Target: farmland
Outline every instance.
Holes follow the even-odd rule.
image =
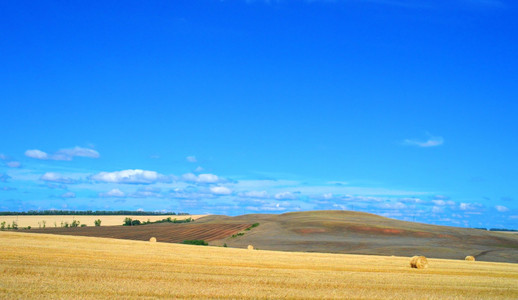
[[[194,223],[181,224],[165,223],[151,224],[136,226],[110,226],[92,227],[66,228],[60,227],[56,228],[34,229],[27,232],[54,234],[101,237],[137,240],[148,241],[151,237],[155,237],[158,241],[163,242],[181,243],[185,240],[199,240],[212,241],[222,239],[233,235],[251,226],[251,224],[223,224],[198,224]]]
[[[18,232],[24,232],[101,237],[147,241],[153,236],[160,242],[180,243],[185,240],[204,240],[215,246],[226,246],[234,248],[246,248],[250,244],[259,249],[284,251],[379,255],[412,256],[417,254],[432,258],[461,259],[469,255],[474,256],[477,261],[507,262],[518,263],[518,235],[510,233],[493,232],[477,229],[441,226],[401,221],[366,213],[346,211],[309,211],[280,214],[255,214],[232,217],[215,215],[203,216],[192,222],[182,224],[162,223],[133,226],[121,226],[122,220],[114,226],[93,226],[68,228],[60,227],[33,228],[29,230],[19,228]],[[135,219],[147,220],[147,217],[131,216]],[[250,229],[252,224],[261,225]]]
[[[150,220],[151,221],[155,221],[170,217],[173,219],[182,220],[188,218],[196,219],[205,215],[155,215],[145,216],[137,215],[139,216],[131,215],[84,215],[22,215],[20,216],[12,215],[0,216],[0,222],[6,222],[6,224],[12,224],[13,220],[20,227],[25,227],[30,226],[33,228],[38,228],[43,226],[43,221],[45,221],[45,227],[59,227],[66,222],[70,224],[75,220],[80,222],[80,224],[85,224],[89,226],[94,226],[94,221],[101,218],[101,226],[107,226],[122,225],[125,218],[129,217],[133,219],[138,219],[144,221]]]
[[[410,257],[386,257],[358,255],[284,252],[184,245],[87,237],[11,232],[0,232],[0,273],[0,299],[37,298],[102,299],[146,297],[151,298],[207,298],[272,299],[287,298],[324,299],[337,298],[394,299],[450,298],[465,299],[509,299],[518,297],[518,264],[475,262],[460,260],[429,259],[430,268],[418,270],[409,268]]]

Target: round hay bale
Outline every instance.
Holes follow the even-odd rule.
[[[249,250],[253,250],[255,248],[251,245],[248,245],[247,249]]]
[[[473,256],[466,256],[465,259],[467,261],[475,261],[475,257]]]
[[[155,237],[151,237],[149,240],[149,242],[155,243],[156,241],[157,243],[157,239]]]
[[[422,269],[429,267],[428,266],[428,262],[425,256],[415,256],[411,258],[410,266],[413,268]]]

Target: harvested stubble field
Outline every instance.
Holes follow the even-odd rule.
[[[505,263],[471,262],[456,260],[429,259],[429,269],[412,269],[409,265],[410,257],[388,257],[338,254],[300,253],[237,249],[109,239],[10,232],[0,232],[0,279],[0,299],[51,298],[69,299],[158,298],[214,298],[245,299],[274,299],[287,298],[324,299],[328,298],[427,299],[463,298],[468,299],[509,299],[518,297],[518,265]]]
[[[137,215],[90,215],[22,215],[20,216],[10,215],[8,216],[0,216],[0,222],[6,222],[6,224],[12,224],[13,221],[17,222],[19,228],[30,226],[33,228],[37,228],[43,226],[41,221],[45,221],[45,225],[47,228],[54,227],[60,227],[62,222],[67,222],[70,224],[75,220],[88,226],[94,226],[94,221],[101,218],[101,226],[107,226],[122,225],[125,218],[127,217],[144,221],[148,220],[153,221],[161,220],[170,217],[173,219],[182,220],[189,218],[197,219],[206,215],[143,215],[145,216]]]

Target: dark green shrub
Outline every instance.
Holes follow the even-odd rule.
[[[243,233],[238,233],[233,235],[230,237],[235,238],[239,236],[243,236],[245,234]]]
[[[101,227],[101,221],[102,223],[101,219],[98,219],[94,221],[95,226],[99,227],[100,225]]]
[[[203,240],[184,240],[183,243],[184,244],[200,245],[204,245],[205,246],[209,244]]]
[[[248,231],[251,230],[251,229],[256,227],[259,226],[260,223],[255,223],[253,224],[249,227],[244,230]]]

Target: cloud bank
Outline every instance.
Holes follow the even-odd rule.
[[[38,149],[30,149],[25,152],[25,156],[36,159],[45,160],[70,161],[75,157],[98,158],[101,156],[96,150],[88,148],[84,148],[76,146],[77,147],[64,149],[59,150],[53,154],[49,154],[45,152]]]
[[[217,176],[218,175],[210,174],[202,174],[196,175],[192,173],[187,173],[182,176],[182,179],[189,182],[204,183],[217,183],[222,181],[222,179]]]
[[[69,177],[66,177],[61,175],[57,173],[52,172],[48,172],[46,173],[40,177],[40,180],[48,182],[53,182],[57,183],[70,184],[76,183],[77,181]]]
[[[97,174],[90,177],[93,180],[99,182],[111,183],[134,184],[149,184],[161,182],[169,182],[170,178],[167,176],[158,173],[154,171],[150,171],[138,169],[130,169],[126,170],[111,172],[101,172]]]

